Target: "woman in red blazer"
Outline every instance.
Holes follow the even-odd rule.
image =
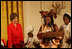
[[[12,13],[14,14],[11,14],[10,18],[11,22],[11,24],[9,24],[8,29],[8,48],[19,48],[18,45],[18,44],[22,44],[22,42],[24,42],[23,34],[21,24],[18,23],[18,15],[16,13]]]

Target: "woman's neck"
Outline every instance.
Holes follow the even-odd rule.
[[[15,27],[17,27],[16,24],[17,23],[11,22],[13,23]]]
[[[47,23],[46,26],[50,26],[51,24],[52,23]]]

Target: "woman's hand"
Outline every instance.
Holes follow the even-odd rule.
[[[67,38],[69,39],[66,39],[66,43],[70,44],[71,42],[71,38]]]
[[[10,47],[11,48],[13,48],[11,44]]]
[[[56,44],[58,46],[60,43],[58,39],[57,40],[54,39],[52,40],[55,46]]]

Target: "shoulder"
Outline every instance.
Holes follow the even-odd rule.
[[[42,28],[44,27],[44,24],[43,24],[39,27]]]
[[[18,27],[22,27],[22,25],[18,23],[17,22]]]
[[[45,25],[43,24],[40,26],[43,27]]]
[[[12,24],[12,23],[8,25],[8,28],[11,28]]]
[[[67,29],[71,29],[71,23],[69,23],[67,27]]]
[[[18,26],[21,26],[21,24],[17,23]]]
[[[71,23],[69,23],[68,26],[71,26]]]

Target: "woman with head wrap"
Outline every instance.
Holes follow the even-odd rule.
[[[71,48],[71,18],[69,14],[65,13],[63,17],[64,23],[60,28],[60,30],[63,30],[64,31],[64,35],[63,39],[62,48]]]

